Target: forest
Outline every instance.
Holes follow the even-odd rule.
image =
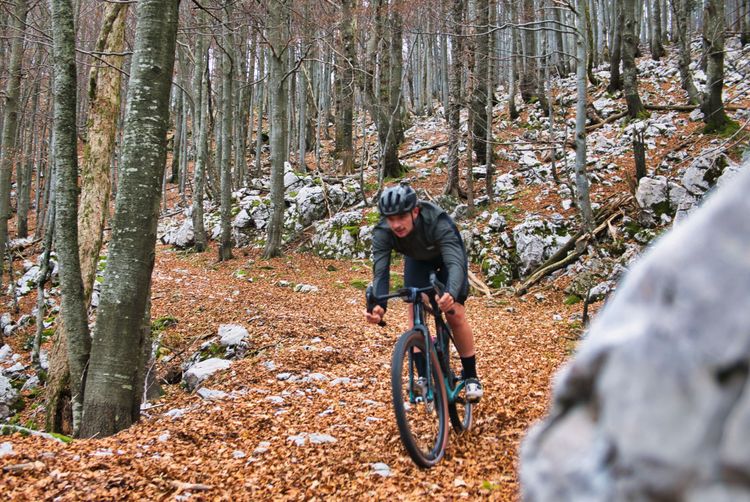
[[[520,499],[519,449],[529,427],[548,413],[555,374],[569,360],[631,265],[708,197],[746,172],[750,96],[750,0],[434,0],[48,0],[0,0],[0,329],[0,488],[14,499],[235,498],[414,497]],[[393,304],[384,328],[364,324],[365,288],[372,279],[370,249],[381,191],[401,181],[409,182],[421,199],[438,204],[456,221],[468,253],[471,289],[466,314],[475,331],[479,371],[487,390],[468,433],[451,436],[445,460],[431,470],[417,470],[401,446],[390,402],[389,366],[396,335],[406,329],[406,306]],[[400,259],[395,257],[390,286],[403,284]]]

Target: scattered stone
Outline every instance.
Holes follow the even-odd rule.
[[[371,466],[373,473],[378,475],[382,477],[390,477],[392,474],[390,467],[386,464],[381,462],[371,464]]]
[[[305,284],[298,284],[292,289],[296,292],[305,293],[311,293],[318,292],[319,290],[317,286]]]
[[[246,456],[246,455],[243,451],[239,450],[235,450],[232,455],[234,457],[232,458],[238,459],[245,458]]]
[[[258,446],[254,449],[253,454],[255,455],[259,455],[266,452],[270,448],[271,444],[271,443],[267,441],[263,441],[258,444]]]
[[[6,457],[7,456],[11,456],[15,455],[15,453],[13,449],[13,445],[9,442],[2,442],[4,443],[0,443],[0,458]]]
[[[216,372],[227,369],[231,366],[231,362],[225,359],[211,358],[197,363],[189,368],[184,374],[183,378],[185,382],[186,386],[189,391],[193,391],[205,380]]]
[[[338,441],[334,437],[327,434],[319,433],[312,433],[309,435],[309,439],[312,444],[334,443]]]
[[[228,395],[227,393],[222,391],[204,388],[199,388],[196,393],[202,398],[210,401],[227,399]]]
[[[157,438],[159,442],[165,442],[169,440],[171,436],[171,434],[168,430],[160,435]]]
[[[351,380],[349,377],[338,377],[332,380],[331,379],[330,385],[334,385],[333,386],[342,384],[346,385],[350,384]]]
[[[247,340],[249,336],[247,329],[242,326],[233,324],[228,324],[219,326],[218,334],[222,346],[236,346]]]

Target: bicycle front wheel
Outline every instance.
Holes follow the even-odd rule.
[[[403,334],[398,341],[393,353],[391,371],[393,405],[401,440],[413,461],[420,467],[431,467],[441,460],[446,449],[449,429],[448,422],[447,396],[441,370],[434,351],[429,351],[430,365],[430,375],[425,374],[425,358],[416,354],[428,355],[424,334],[415,330]],[[422,369],[416,368],[421,363]]]

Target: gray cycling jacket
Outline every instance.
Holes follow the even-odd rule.
[[[440,206],[424,201],[419,201],[420,211],[415,221],[415,229],[404,238],[399,238],[391,231],[385,218],[382,218],[373,230],[372,249],[374,293],[379,297],[389,292],[390,262],[392,249],[420,261],[432,262],[436,264],[443,263],[448,270],[448,279],[445,290],[455,298],[458,297],[467,278],[468,270],[467,255],[459,232],[450,216]],[[380,305],[385,309],[385,303]]]

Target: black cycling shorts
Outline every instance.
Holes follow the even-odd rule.
[[[408,256],[404,256],[404,283],[405,287],[415,287],[420,288],[430,286],[429,277],[430,273],[435,271],[438,280],[444,284],[447,284],[448,278],[448,270],[444,263],[440,260],[436,262],[417,260]],[[464,279],[460,291],[454,301],[463,305],[467,299],[469,290],[468,277],[464,275]]]

